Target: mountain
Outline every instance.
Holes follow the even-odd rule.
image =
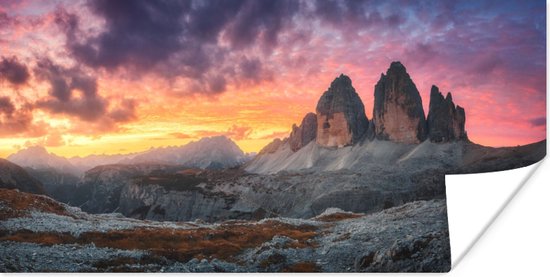
[[[79,181],[80,177],[70,173],[64,173],[52,168],[42,169],[34,169],[26,166],[25,171],[31,176],[42,183],[46,194],[52,198],[60,202],[72,204],[72,200],[75,196],[75,191],[76,185]]]
[[[208,168],[226,168],[238,166],[251,159],[254,155],[245,153],[230,139],[224,136],[203,138],[199,140],[182,146],[178,146],[155,148],[143,152],[128,154],[102,155],[92,155],[81,157],[64,158],[48,152],[43,146],[35,146],[20,150],[16,153],[9,156],[8,160],[23,167],[32,169],[36,173],[47,171],[54,171],[60,174],[70,174],[76,176],[81,176],[87,171],[97,166],[112,164],[134,164],[143,163],[152,164],[157,163],[162,164],[179,165],[187,167]],[[52,175],[47,177],[51,179]]]
[[[130,159],[134,157],[139,154],[134,153],[132,154],[125,154],[103,155],[91,155],[83,157],[76,156],[74,157],[68,158],[68,161],[83,172],[93,168],[100,165],[115,164],[125,160]]]
[[[542,159],[545,154],[545,141],[517,148],[494,148],[477,145],[469,141],[465,127],[466,114],[464,109],[454,103],[450,92],[444,97],[436,85],[431,88],[429,111],[426,120],[420,94],[404,65],[399,62],[392,62],[386,73],[382,74],[374,89],[373,119],[369,122],[364,113],[363,103],[352,86],[350,78],[342,74],[334,80],[327,91],[322,94],[317,105],[317,137],[310,136],[307,140],[301,140],[301,133],[312,128],[306,123],[306,118],[312,118],[313,114],[309,113],[298,128],[294,125],[289,137],[284,139],[276,139],[265,147],[244,169],[250,173],[269,174],[285,171],[311,170],[318,171],[332,171],[345,169],[373,174],[370,169],[383,167],[389,170],[399,167],[395,170],[412,170],[443,169],[447,172],[480,172],[511,169],[530,164]]]
[[[104,213],[116,211],[119,206],[119,200],[122,188],[128,183],[132,183],[136,177],[142,176],[155,173],[172,173],[182,168],[156,164],[113,164],[111,165],[103,165],[95,167],[87,172],[76,185],[74,191],[74,195],[70,202],[73,205],[81,207],[83,211],[94,213]]]
[[[70,173],[74,175],[79,175],[83,172],[77,168],[70,162],[66,158],[58,156],[52,153],[47,152],[45,148],[41,146],[33,146],[21,150],[16,153],[11,155],[7,157],[8,160],[21,166],[39,170],[46,169],[54,169],[60,172],[66,173]]]
[[[9,161],[4,159],[0,159],[0,188],[13,189],[17,189],[24,192],[28,192],[38,194],[44,194],[45,190],[42,184],[37,180],[31,176],[21,167]]]
[[[434,85],[431,89],[429,109],[428,119],[427,117],[428,135],[429,139],[433,142],[444,142],[458,140],[467,140],[467,135],[465,129],[465,122],[466,118],[464,109],[459,106],[455,106],[450,91],[444,98],[438,87]]]
[[[383,73],[375,86],[373,119],[375,131],[374,132],[377,139],[389,140],[401,143],[417,143],[421,142],[426,138],[427,132],[426,122],[421,97],[414,83],[407,72],[405,67],[399,62],[392,62],[385,76]]]
[[[331,147],[340,147],[350,145],[358,142],[366,132],[369,124],[365,112],[364,105],[352,85],[351,79],[347,76],[342,74],[333,81],[327,91],[323,93],[318,102],[316,110],[317,116],[317,143],[322,146]]]
[[[315,140],[317,135],[317,115],[313,113],[308,113],[303,119],[300,126],[292,125],[292,132],[290,133],[288,141],[293,152],[295,152],[306,145],[310,142]]]
[[[198,168],[227,168],[239,166],[249,160],[249,156],[244,153],[232,140],[224,136],[216,136],[203,138],[198,141],[189,143],[182,146],[165,147],[152,149],[142,154],[139,154],[132,158],[121,162],[126,164],[149,163],[155,163],[177,165]]]

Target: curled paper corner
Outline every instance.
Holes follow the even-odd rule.
[[[457,267],[462,260],[475,245],[483,236],[488,229],[515,196],[528,181],[545,160],[544,159],[536,163],[525,167],[504,171],[484,173],[453,175],[445,175],[446,189],[447,209],[451,250],[451,270]]]

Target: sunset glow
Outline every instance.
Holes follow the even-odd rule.
[[[421,94],[426,114],[428,110],[430,87],[435,84],[444,92],[451,91],[455,103],[465,108],[468,137],[475,143],[492,146],[511,146],[529,144],[546,138],[546,34],[545,1],[435,1],[425,2],[409,1],[169,1],[0,1],[0,158],[31,145],[43,145],[51,152],[68,157],[78,155],[128,153],[169,145],[182,145],[205,136],[225,135],[232,139],[246,152],[256,152],[275,138],[287,137],[293,123],[299,123],[306,112],[314,112],[317,101],[333,79],[342,73],[350,77],[365,106],[367,117],[372,118],[375,84],[393,61],[402,61]]]

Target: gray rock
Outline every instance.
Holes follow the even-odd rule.
[[[317,116],[317,143],[322,146],[329,147],[340,147],[354,144],[360,141],[368,130],[368,120],[366,116],[363,103],[353,87],[351,80],[348,76],[342,74],[333,81],[327,91],[323,93],[318,102],[316,110]]]
[[[375,134],[376,138],[384,140],[389,140],[402,143],[418,143],[424,141],[427,135],[427,129],[425,116],[420,95],[415,85],[407,72],[405,67],[399,62],[392,62],[389,69],[387,70],[386,75],[382,74],[380,79],[376,85],[374,94],[375,100],[373,115],[373,119],[375,127]]]
[[[148,164],[126,165],[116,164],[118,165],[109,165],[99,166],[87,171],[85,175],[76,186],[75,198],[70,203],[76,206],[81,206],[82,210],[92,213],[106,213],[116,211],[119,205],[120,194],[124,185],[132,183],[134,177],[146,175],[156,172],[171,172],[175,171],[179,168],[174,166]]]
[[[288,139],[286,137],[284,140],[278,139],[280,138],[275,138],[274,140],[265,146],[259,151],[258,156],[266,154],[274,153],[278,150],[279,150],[282,145],[287,142]]]
[[[316,114],[312,113],[308,113],[303,119],[300,126],[292,125],[292,131],[288,139],[288,142],[292,151],[296,152],[297,151],[306,145],[310,142],[316,139],[317,131],[317,118]]]
[[[445,98],[442,95],[437,86],[433,85],[431,89],[429,111],[427,121],[429,139],[433,142],[446,142],[460,140],[467,140],[467,135],[465,129],[465,112],[463,108],[454,104],[450,91]]]

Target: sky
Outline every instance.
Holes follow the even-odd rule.
[[[465,108],[467,133],[472,142],[492,146],[511,146],[527,144],[545,139],[546,129],[546,2],[542,1],[340,1],[281,0],[275,1],[238,0],[201,1],[56,1],[0,0],[0,158],[29,146],[41,145],[56,154],[68,157],[76,155],[130,153],[170,145],[182,145],[205,136],[226,135],[247,152],[256,152],[275,138],[287,137],[293,123],[299,123],[306,112],[314,112],[317,101],[333,80],[342,73],[348,75],[365,105],[366,115],[371,120],[374,97],[374,85],[393,61],[401,61],[420,91],[426,115],[428,111],[430,86],[436,85],[444,92],[451,92],[455,103]]]

